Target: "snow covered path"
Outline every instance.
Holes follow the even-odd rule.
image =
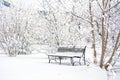
[[[77,66],[65,65],[53,64],[49,64],[48,61],[47,56],[42,54],[43,55],[39,54],[35,54],[33,55],[23,55],[25,56],[21,55],[16,57],[8,57],[4,55],[0,55],[0,80],[107,80],[106,77],[106,72],[103,70],[102,70],[94,65],[86,66]]]

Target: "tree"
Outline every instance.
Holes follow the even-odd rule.
[[[111,6],[112,4],[111,5],[112,1],[110,0],[102,0],[102,6],[100,6],[102,9],[102,18],[101,16],[102,22],[101,20],[102,26],[102,52],[100,62],[100,67],[102,68],[104,65],[104,60],[103,62],[106,51],[108,42],[108,36],[109,38],[108,34],[109,36],[108,29],[112,27],[113,26],[108,25],[110,24],[110,22],[106,23],[105,17],[109,18],[108,19],[109,22],[111,11],[112,9],[119,5],[120,1],[115,3],[115,5],[113,6]],[[116,31],[118,32],[118,35],[116,39],[112,54],[111,55],[109,60],[108,58],[107,64],[106,62],[105,67],[106,71],[109,65],[109,64],[113,64],[111,63],[115,54],[115,53],[119,47],[119,44],[118,46],[120,39],[119,41],[120,32]],[[108,10],[108,12],[105,11]],[[112,14],[111,16],[113,16]],[[114,24],[113,22],[112,24]],[[118,26],[117,24],[116,26]],[[119,28],[118,29],[119,31]],[[108,30],[105,30],[106,29]]]
[[[109,65],[107,64],[112,64],[113,59],[115,55],[115,54],[119,48],[119,42],[120,44],[119,36],[119,32],[120,28],[119,25],[120,19],[116,17],[119,17],[119,9],[120,7],[118,6],[120,3],[120,1],[118,0],[113,0],[115,1],[109,0],[90,0],[85,3],[88,3],[88,8],[87,6],[89,13],[90,14],[85,14],[86,16],[90,16],[90,19],[89,17],[85,18],[84,16],[80,15],[82,13],[78,13],[78,10],[76,10],[76,13],[71,13],[78,18],[82,19],[82,20],[87,22],[89,26],[91,26],[93,28],[92,33],[93,46],[94,54],[94,63],[95,61],[97,56],[100,56],[96,54],[95,44],[97,46],[100,46],[99,44],[101,43],[103,45],[101,45],[101,49],[100,66],[101,68],[105,67],[107,71],[107,69]],[[115,36],[118,35],[117,37]],[[116,41],[115,39],[116,37]]]
[[[27,28],[28,23],[27,21],[27,17],[24,17],[22,16],[26,14],[21,10],[17,10],[14,8],[8,8],[3,6],[2,9],[3,10],[1,14],[1,18],[0,22],[1,20],[1,24],[0,27],[1,25],[0,32],[0,39],[1,37],[0,42],[1,46],[4,50],[9,56],[16,56],[17,54],[22,52],[23,53],[27,51],[28,51],[28,45],[29,45],[28,41],[27,41],[25,36]]]
[[[59,4],[59,1],[56,0],[52,1],[54,0],[48,1],[49,0],[46,0],[39,2],[41,7],[39,7],[43,9],[44,10],[39,10],[39,13],[41,17],[39,17],[45,20],[47,25],[45,26],[47,29],[48,34],[46,35],[49,35],[47,41],[49,44],[49,45],[53,47],[54,46],[55,47],[59,47],[57,46],[61,45],[64,41],[63,35],[64,37],[63,32],[63,30],[67,22],[68,15],[67,17],[66,14],[64,11],[61,10],[62,5],[61,7]],[[55,5],[56,4],[57,4],[59,5]]]

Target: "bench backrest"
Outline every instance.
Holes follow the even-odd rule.
[[[66,47],[60,47],[56,50],[59,52],[74,52],[78,53],[81,52],[85,55],[86,46],[83,48],[76,48],[75,46],[70,48]]]
[[[83,48],[78,48],[74,47],[70,48],[66,47],[59,47],[57,51],[60,52],[72,52],[79,53],[79,52],[83,54],[79,55],[83,58],[84,62],[84,64],[86,64],[85,57],[86,46]]]

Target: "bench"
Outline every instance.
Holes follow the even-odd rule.
[[[65,58],[70,58],[70,62],[74,67],[74,63],[75,65],[76,61],[74,61],[74,58],[78,58],[79,59],[78,63],[81,64],[81,57],[84,63],[84,66],[86,64],[85,55],[86,46],[83,48],[76,48],[74,45],[72,48],[64,47],[60,47],[57,49],[57,53],[55,54],[48,54],[49,63],[51,63],[52,59],[53,60],[57,62],[57,58],[59,60],[59,64],[61,64],[61,60]]]

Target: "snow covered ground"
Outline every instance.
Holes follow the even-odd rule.
[[[0,54],[0,80],[107,80],[106,73],[107,72],[103,70],[94,65],[86,66],[73,66],[65,64],[58,65],[60,64],[57,63],[53,63],[49,64],[48,61],[47,56],[44,54],[40,54],[24,55],[20,55],[16,57],[7,57],[6,55]]]
[[[115,80],[120,80],[120,69],[117,73],[116,71],[116,75]]]

